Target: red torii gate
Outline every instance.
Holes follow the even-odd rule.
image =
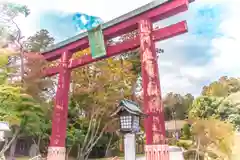
[[[107,55],[101,58],[94,59],[89,55],[84,55],[76,59],[72,58],[73,54],[78,51],[83,50],[89,47],[87,33],[83,33],[60,43],[55,45],[42,53],[47,61],[61,60],[57,66],[53,66],[45,69],[45,75],[48,76],[59,74],[58,84],[53,115],[52,122],[52,132],[50,140],[50,145],[48,151],[48,160],[65,160],[65,144],[68,107],[68,95],[70,83],[70,74],[72,69],[89,64],[96,61],[114,56],[133,49],[140,47],[141,55],[142,80],[144,105],[144,112],[150,116],[144,120],[144,124],[146,135],[146,144],[147,158],[152,160],[160,158],[158,154],[154,152],[160,149],[165,143],[165,127],[162,101],[161,96],[160,84],[155,46],[154,42],[170,38],[187,32],[187,27],[186,20],[161,29],[153,30],[152,23],[164,19],[168,18],[179,13],[187,10],[189,2],[194,0],[157,0],[115,19],[103,24],[103,32],[105,41],[110,39],[135,30],[138,30],[138,35],[132,39],[130,39],[118,44],[110,46],[106,46]],[[162,157],[164,160],[169,158]]]

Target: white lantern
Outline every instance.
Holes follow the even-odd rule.
[[[132,116],[130,115],[121,115],[120,118],[120,123],[121,127],[120,125],[121,129],[131,129],[132,127]]]
[[[143,114],[139,106],[139,105],[132,101],[126,100],[122,100],[119,105],[117,111],[112,115],[118,115],[120,120],[120,131],[123,133],[138,133],[140,130],[140,117],[145,114]]]

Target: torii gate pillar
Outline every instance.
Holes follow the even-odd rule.
[[[142,83],[143,89],[144,111],[149,117],[145,119],[145,125],[144,123],[146,134],[146,145],[155,144],[165,144],[165,127],[164,120],[163,107],[161,99],[161,94],[159,76],[157,58],[155,46],[152,35],[152,22],[147,19],[145,20],[141,20],[139,23],[140,42],[141,60]]]
[[[70,84],[70,80],[71,70],[68,69],[69,60],[71,56],[72,55],[68,52],[64,52],[62,55],[60,63],[60,67],[61,67],[59,74],[58,81],[57,93],[56,94],[54,108],[52,117],[52,131],[50,139],[50,144],[48,150],[48,155],[47,159],[50,160],[65,160],[66,152],[65,144],[66,138],[67,119],[68,111],[68,97]]]
[[[158,160],[160,159],[165,160],[169,160],[169,156],[168,147],[165,143],[165,125],[163,108],[159,76],[157,58],[155,46],[152,35],[153,31],[152,22],[148,19],[139,21],[139,26],[140,41],[141,61],[142,83],[143,90],[144,112],[149,116],[144,120],[144,124],[146,135],[146,139],[145,154],[147,160]]]

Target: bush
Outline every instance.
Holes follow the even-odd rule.
[[[196,155],[196,151],[192,150],[190,151],[188,151],[184,152],[184,159],[187,160],[191,160],[195,159]],[[204,156],[202,155],[201,154],[199,158],[201,158],[198,160],[204,160]]]
[[[167,142],[169,146],[170,145],[171,146],[175,146],[177,141],[175,138],[168,138]]]
[[[191,137],[191,133],[189,124],[185,124],[182,129],[182,138],[185,139],[190,139]]]
[[[179,141],[177,141],[176,144],[178,147],[181,147],[187,150],[188,149],[190,148],[191,144],[185,142]]]

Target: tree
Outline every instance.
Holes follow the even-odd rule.
[[[1,51],[4,51],[4,54],[0,54],[0,91],[1,97],[0,95],[1,106],[0,111],[1,109],[0,115],[1,113],[1,118],[6,118],[10,117],[15,114],[11,112],[11,110],[12,106],[16,105],[16,102],[14,101],[18,101],[20,88],[12,86],[9,84],[7,79],[9,74],[9,67],[7,66],[8,62],[8,56],[11,55],[8,50],[4,49],[5,50],[1,49]]]
[[[5,3],[1,3],[0,8],[2,15],[0,19],[0,42],[1,46],[11,49],[15,53],[8,57],[8,67],[15,71],[8,74],[8,80],[15,86],[19,86],[21,95],[25,94],[31,97],[27,99],[35,102],[27,109],[30,109],[36,105],[42,109],[38,110],[36,108],[36,113],[40,112],[49,112],[48,106],[44,103],[47,95],[43,92],[47,90],[46,88],[52,87],[52,83],[47,79],[43,78],[42,69],[46,63],[42,55],[36,53],[32,54],[27,54],[25,48],[24,36],[23,36],[19,27],[15,20],[17,17],[22,15],[27,16],[30,12],[26,6],[18,5],[11,3]],[[37,141],[38,147],[40,141],[43,136],[46,129],[49,129],[49,123],[47,118],[42,116],[41,119],[37,120],[39,126],[38,131],[32,128],[30,133],[27,132],[28,129],[24,129],[23,127],[18,125],[17,128],[19,128],[21,134],[23,133],[30,134],[34,136],[39,136]],[[27,42],[28,42],[28,47],[32,45],[32,46],[38,42],[37,38],[42,38],[43,44],[39,44],[38,47],[44,45],[40,48],[44,48],[47,45],[53,42],[53,40],[51,37],[47,37],[48,35],[46,30],[41,32],[35,36],[29,38]],[[14,139],[13,143],[8,143],[14,145],[11,145],[11,151],[10,155],[14,156],[15,148],[18,134]],[[20,105],[22,101],[20,100],[18,107],[15,107],[18,116],[18,110],[25,109],[26,105]],[[24,119],[20,119],[19,122],[23,122]],[[48,42],[45,41],[47,40],[43,38],[48,38]],[[30,43],[31,38],[34,42]],[[40,37],[42,33],[44,36]],[[44,124],[48,121],[47,125]],[[29,121],[29,117],[28,119],[25,121]],[[33,116],[32,114],[28,117]],[[36,141],[33,139],[34,143]],[[36,46],[35,49],[36,52]]]
[[[25,61],[24,66],[25,64],[25,71],[24,80],[25,86],[27,93],[31,95],[36,99],[42,101],[46,101],[49,95],[48,91],[52,89],[54,87],[52,79],[48,77],[44,77],[43,72],[42,72],[45,66],[46,67],[47,66],[47,62],[44,58],[40,53],[41,49],[45,49],[54,43],[54,38],[50,36],[48,31],[44,29],[42,29],[34,34],[34,35],[29,37],[24,43],[25,49],[28,53],[24,54]]]
[[[79,129],[87,132],[82,132],[84,136],[84,140],[79,144],[79,155],[78,159],[87,159],[88,156],[93,148],[102,137],[105,132],[114,131],[116,130],[114,128],[116,120],[110,117],[119,101],[120,100],[125,97],[130,97],[132,94],[132,85],[135,81],[136,77],[131,70],[132,68],[131,63],[127,60],[122,60],[118,58],[109,58],[107,60],[92,64],[74,71],[72,76],[73,82],[72,81],[73,92],[71,98],[71,104],[72,108],[69,114],[69,123],[72,124],[76,123],[75,128]]]
[[[26,40],[25,45],[25,50],[27,50],[29,52],[39,52],[43,49],[45,49],[51,45],[53,45],[54,41],[54,38],[50,36],[48,30],[44,29],[42,29],[35,34],[36,35],[31,36]]]
[[[39,102],[44,103],[47,101],[48,97],[48,91],[54,87],[53,82],[51,78],[43,77],[45,76],[43,70],[47,63],[43,56],[41,54],[37,53],[25,53],[25,67],[24,84],[25,92],[30,95],[36,100]]]
[[[176,119],[181,120],[185,119],[189,108],[190,108],[193,102],[194,97],[190,94],[186,94],[185,96],[171,92],[164,97],[164,104],[165,120],[169,120]]]
[[[11,96],[11,100],[10,97],[7,102],[3,103],[3,105],[1,105],[1,110],[7,110],[7,114],[6,112],[2,112],[1,115],[1,120],[8,121],[11,125],[11,129],[13,134],[12,139],[8,142],[6,142],[0,153],[1,154],[5,153],[9,148],[11,145],[11,149],[10,156],[13,157],[14,155],[15,149],[15,145],[17,141],[17,139],[21,134],[26,135],[31,133],[35,133],[41,129],[42,121],[42,120],[44,116],[43,111],[40,105],[34,101],[32,97],[28,95],[24,94],[21,93],[21,89],[19,87],[15,88],[10,89],[12,88],[4,88],[6,93],[2,92],[1,95],[3,96],[7,94],[8,98],[9,97]],[[15,91],[12,94],[11,90]],[[4,104],[7,103],[7,105]],[[10,104],[11,106],[8,105]],[[8,106],[7,108],[5,107]]]
[[[0,54],[0,71],[1,69],[0,76],[1,83],[0,86],[0,99],[1,103],[0,108],[0,120],[7,121],[10,123],[13,134],[12,139],[8,142],[7,140],[0,153],[0,155],[2,155],[7,151],[11,145],[14,149],[14,147],[13,143],[15,143],[17,138],[21,133],[25,133],[28,131],[32,131],[36,129],[37,130],[39,126],[38,125],[42,117],[42,110],[40,106],[35,102],[31,96],[27,95],[24,93],[22,88],[18,86],[15,86],[8,82],[8,76],[9,72],[8,63],[8,59],[7,55]],[[10,153],[14,155],[14,151]]]
[[[47,78],[43,78],[42,70],[46,63],[43,57],[39,54],[35,53],[53,43],[54,39],[50,37],[47,30],[42,30],[38,32],[33,36],[28,38],[26,42],[18,25],[15,20],[19,16],[28,16],[30,12],[27,6],[19,5],[11,3],[5,2],[0,4],[1,17],[0,18],[0,46],[10,49],[16,53],[8,57],[8,67],[15,71],[8,74],[8,79],[10,80],[11,86],[18,86],[20,90],[21,95],[25,94],[31,96],[28,100],[33,99],[35,105],[41,106],[44,117],[43,116],[35,124],[39,126],[38,130],[33,129],[29,130],[18,126],[21,130],[20,134],[24,133],[33,136],[33,141],[40,146],[40,140],[45,137],[50,127],[49,125],[50,123],[48,115],[50,111],[48,107],[49,107],[45,102],[47,98],[49,88],[53,88],[51,79]],[[13,143],[8,143],[14,145],[11,145],[11,155],[14,155],[15,146],[17,139],[17,135]],[[26,107],[20,105],[16,108],[20,109]],[[35,51],[30,53],[26,53],[26,51]],[[23,122],[21,118],[18,122]],[[30,110],[33,106],[29,106]],[[16,109],[17,114],[15,117],[19,114]],[[36,140],[35,137],[39,137]],[[38,112],[36,108],[36,113]]]
[[[222,102],[223,100],[223,98],[212,97],[208,96],[201,96],[197,98],[196,98],[193,103],[191,108],[189,110],[189,118],[202,118],[202,119],[211,117],[216,116],[214,117],[219,117],[219,113],[218,108]]]
[[[225,76],[223,76],[217,81],[212,82],[209,86],[204,86],[202,91],[202,95],[209,96],[226,97],[232,93],[234,93],[240,91],[240,80],[239,78],[235,78],[231,77],[229,78]]]
[[[240,117],[239,98],[240,92],[230,94],[228,97],[223,98],[223,97],[203,96],[201,96],[194,100],[193,104],[189,111],[189,118],[198,118],[203,119],[211,117],[215,117],[215,118],[223,121],[227,121],[231,123],[238,129],[240,128]]]
[[[20,29],[15,19],[20,16],[22,16],[22,15],[26,17],[30,14],[30,10],[25,5],[21,5],[8,2],[5,2],[0,4],[0,12],[1,14],[0,18],[1,38],[0,42],[2,42],[2,46],[11,48],[18,54],[13,56],[9,57],[9,64],[16,65],[17,61],[20,61],[20,77],[21,81],[23,81],[24,73],[24,57],[23,42],[23,38],[24,38]]]
[[[195,138],[196,142],[192,148],[187,152],[194,151],[197,153],[195,159],[199,159],[201,154],[202,157],[208,156],[206,157],[225,159],[230,159],[232,152],[231,154],[233,143],[233,126],[229,123],[222,121],[210,118],[208,119],[204,119],[194,120],[194,122],[192,126],[192,133]]]
[[[184,109],[180,109],[181,105],[182,105],[184,100],[182,96],[179,94],[175,94],[171,92],[167,94],[164,99],[165,108],[168,108],[165,110],[171,113],[170,115],[169,115],[171,120],[174,119],[174,120],[178,119],[179,117],[177,118],[177,112],[178,110],[178,115],[179,115],[179,111],[183,111],[184,112],[183,110]],[[182,112],[181,118],[184,117],[184,113],[183,114]]]
[[[44,142],[48,141],[48,139],[50,134],[51,126],[51,120],[52,104],[48,103],[49,99],[49,90],[54,88],[53,82],[51,78],[45,78],[44,75],[43,70],[47,63],[43,56],[41,54],[37,53],[25,53],[25,66],[24,87],[24,92],[27,94],[32,96],[35,101],[41,105],[41,108],[43,112],[43,116],[39,122],[39,126],[38,130],[31,130],[33,131],[27,134],[29,134],[33,137],[32,139],[34,143],[32,148],[37,148],[37,152],[35,151],[32,152],[32,156],[36,156],[35,154],[40,152],[40,149],[43,147],[45,151],[45,145],[48,144]]]
[[[191,107],[193,103],[194,99],[194,96],[189,93],[185,95],[184,98],[184,105],[187,110],[187,113],[188,111]]]
[[[15,147],[17,142],[17,138],[21,135],[26,135],[29,133],[33,133],[39,130],[39,127],[42,121],[41,120],[43,117],[43,112],[41,106],[37,103],[34,100],[31,96],[25,94],[20,91],[19,94],[19,100],[14,103],[18,103],[11,107],[13,108],[11,109],[13,112],[15,117],[13,118],[17,119],[18,124],[11,125],[11,127],[13,134],[12,140],[2,149],[2,153],[4,153],[11,145],[10,153],[10,157],[13,157],[15,152]]]
[[[15,20],[16,18],[20,16],[24,16],[26,17],[30,14],[30,10],[25,5],[21,5],[8,2],[4,2],[0,4],[0,35],[1,39],[0,41],[2,45],[3,46],[7,46],[12,44],[16,42],[20,42],[21,39],[22,41],[23,36],[22,38],[21,32],[18,25]]]
[[[240,92],[236,92],[229,95],[229,96],[225,98],[219,107],[219,113],[222,120],[225,120],[231,123],[239,130],[240,128],[240,110],[239,106]]]
[[[191,135],[190,127],[189,124],[184,124],[183,128],[182,129],[183,138],[186,139],[190,139]]]

